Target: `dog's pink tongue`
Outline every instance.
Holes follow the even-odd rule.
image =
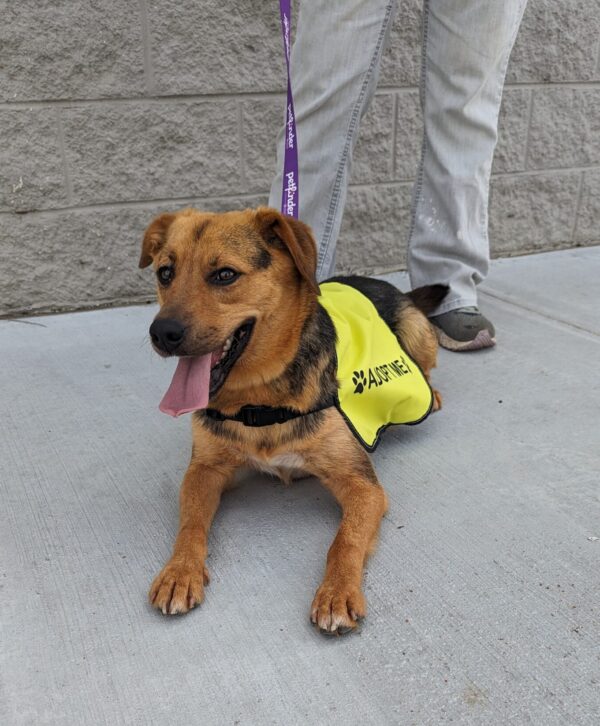
[[[170,385],[159,405],[161,411],[175,417],[182,414],[205,408],[208,404],[212,354],[200,356],[179,358],[178,364]]]

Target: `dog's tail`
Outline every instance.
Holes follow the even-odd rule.
[[[434,311],[446,296],[449,290],[449,286],[442,284],[435,284],[417,288],[411,291],[407,294],[410,299],[415,306],[426,315]]]

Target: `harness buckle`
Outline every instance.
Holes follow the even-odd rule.
[[[244,425],[254,427],[260,427],[284,423],[295,416],[290,416],[290,412],[286,409],[282,408],[273,408],[266,406],[253,406],[249,405],[241,408],[238,415]]]

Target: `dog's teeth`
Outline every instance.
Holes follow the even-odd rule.
[[[223,347],[224,352],[226,352],[231,348],[232,342],[232,337],[231,337],[227,339]]]

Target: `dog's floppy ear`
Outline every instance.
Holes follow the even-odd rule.
[[[318,295],[320,294],[316,278],[317,256],[316,244],[311,230],[309,226],[272,208],[266,207],[259,207],[256,212],[256,223],[263,238],[270,244],[283,245],[290,255],[300,275],[308,284],[311,291]]]
[[[139,268],[145,268],[151,264],[155,255],[165,243],[168,229],[175,218],[175,214],[169,213],[165,213],[154,219],[146,231],[143,238],[141,254],[139,262]]]

